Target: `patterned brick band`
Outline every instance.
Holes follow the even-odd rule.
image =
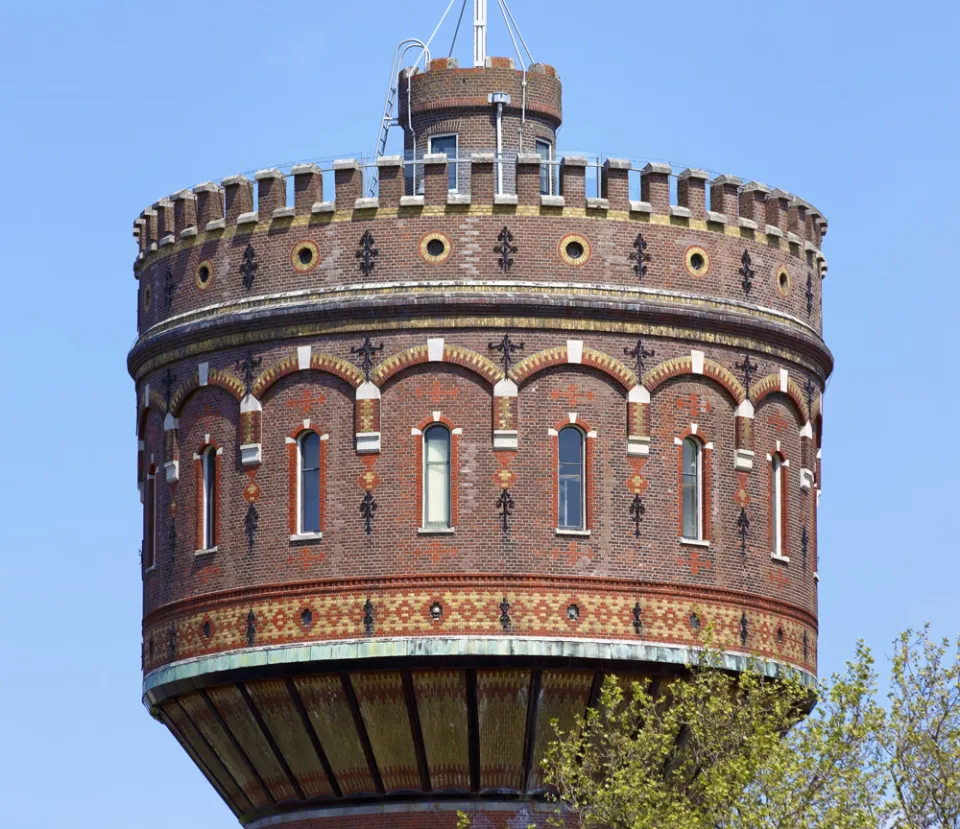
[[[530,636],[562,639],[647,640],[676,645],[697,646],[706,627],[713,624],[719,642],[772,660],[781,661],[816,672],[817,624],[809,613],[789,605],[729,591],[601,580],[547,581],[488,579],[438,579],[368,583],[339,583],[291,588],[260,589],[198,598],[148,616],[144,628],[144,669],[146,673],[171,662],[250,647],[391,637],[475,637]],[[747,619],[747,641],[742,640],[742,619]]]

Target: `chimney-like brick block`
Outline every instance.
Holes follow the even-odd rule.
[[[788,231],[802,238],[805,238],[807,206],[801,199],[794,197],[791,201],[788,211],[787,227]]]
[[[742,180],[736,176],[720,175],[711,182],[710,189],[710,211],[725,215],[732,220],[736,219],[739,213],[739,188],[742,184]]]
[[[400,200],[404,193],[405,182],[403,160],[400,155],[382,156],[377,159],[378,175],[378,190],[379,206],[397,208],[400,204]]]
[[[808,221],[810,225],[810,240],[816,247],[820,248],[822,244],[822,224],[826,224],[821,213],[815,208],[811,206],[808,210]]]
[[[357,199],[362,198],[363,184],[363,172],[360,163],[355,159],[342,159],[334,161],[333,165],[335,181],[335,206],[337,211],[354,209]]]
[[[310,163],[294,165],[291,172],[294,178],[294,206],[296,215],[310,215],[313,204],[323,201],[323,178],[321,170],[316,164]]]
[[[174,231],[177,238],[179,238],[181,233],[184,229],[192,227],[196,228],[197,222],[197,199],[195,194],[189,190],[183,190],[174,195],[173,199],[174,205]]]
[[[459,62],[457,58],[451,57],[443,57],[432,59],[430,62],[428,71],[440,71],[459,68]]]
[[[518,204],[523,205],[540,205],[540,167],[542,159],[535,153],[518,153],[516,164],[516,177]]]
[[[145,252],[146,248],[146,222],[142,214],[133,222],[133,236],[137,241],[138,249],[141,254]]]
[[[611,158],[606,160],[601,171],[601,196],[609,201],[609,210],[620,211],[629,211],[629,173],[632,168],[631,162],[626,159],[617,159]]]
[[[709,175],[706,171],[693,168],[687,168],[678,175],[677,195],[678,205],[689,209],[693,218],[701,218],[705,215],[706,207],[706,185]]]
[[[786,234],[788,226],[787,214],[792,197],[790,194],[778,189],[774,189],[769,195],[765,204],[766,212],[765,223],[778,228]]]
[[[212,182],[206,182],[197,186],[193,190],[197,197],[197,225],[200,232],[205,230],[209,222],[224,219],[223,191],[220,186]]]
[[[649,203],[652,207],[653,212],[657,214],[668,214],[670,205],[670,193],[669,176],[672,168],[668,165],[657,163],[649,163],[642,168],[641,175],[641,201]]]
[[[752,180],[744,186],[740,194],[739,207],[740,217],[756,222],[761,233],[766,220],[765,204],[767,196],[771,191],[766,185]]]
[[[153,209],[148,209],[143,212],[143,216],[145,224],[145,248],[148,250],[157,243],[158,238],[157,233],[158,229],[157,225],[158,219],[157,211]]]
[[[175,233],[174,206],[172,199],[164,198],[154,204],[154,208],[157,212],[157,225],[158,241]]]
[[[566,206],[581,207],[585,204],[585,172],[587,164],[587,159],[583,157],[564,156],[561,160],[560,169],[560,194],[564,197]]]
[[[257,203],[259,216],[263,220],[269,220],[273,214],[275,210],[286,207],[286,176],[277,169],[265,169],[257,172],[254,177],[257,183]]]
[[[225,195],[225,217],[228,225],[236,224],[238,218],[242,215],[253,211],[253,182],[241,175],[228,177],[223,180]]]
[[[470,171],[472,204],[493,205],[495,189],[495,159],[494,154],[476,153],[471,156],[471,164]]]
[[[445,205],[447,201],[447,195],[449,191],[448,162],[447,154],[442,153],[427,154],[423,157],[424,195],[424,204],[429,205]]]

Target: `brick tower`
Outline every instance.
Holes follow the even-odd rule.
[[[714,624],[731,670],[743,666],[747,654],[814,679],[817,653],[817,507],[823,386],[833,361],[821,337],[824,218],[811,204],[782,190],[702,170],[565,156],[556,149],[562,86],[553,67],[482,56],[471,69],[445,58],[399,74],[398,99],[405,155],[258,171],[162,197],[136,219],[139,337],[127,361],[137,389],[138,476],[143,504],[143,699],[245,825],[291,829],[454,827],[459,809],[485,829],[544,823],[542,759],[553,717],[564,723],[587,708],[608,673],[660,678],[681,670],[707,623]]]

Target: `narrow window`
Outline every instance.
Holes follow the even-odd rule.
[[[782,556],[782,530],[783,520],[782,507],[783,485],[783,458],[778,454],[773,454],[771,468],[772,477],[771,498],[772,496],[771,512],[773,553],[777,556]]]
[[[549,163],[552,159],[552,145],[547,141],[538,139],[536,142],[536,151],[543,161],[540,167],[540,195],[548,195],[552,194],[552,186],[553,178],[551,166]]]
[[[218,519],[216,499],[217,482],[216,477],[216,447],[210,446],[204,452],[202,456],[203,494],[203,548],[208,550],[216,547],[216,523]]]
[[[700,443],[692,437],[686,437],[682,445],[682,494],[683,538],[698,540],[702,538],[702,448]]]
[[[566,427],[560,430],[558,438],[558,457],[559,461],[558,476],[558,528],[563,529],[581,530],[585,528],[584,477],[584,436],[582,431],[575,427]]]
[[[447,528],[451,526],[451,432],[443,425],[433,425],[424,431],[424,465],[423,476],[424,494],[423,498],[424,510],[423,519],[425,528]]]
[[[320,436],[313,431],[303,433],[299,441],[299,497],[300,501],[299,508],[300,523],[299,530],[300,534],[320,533]]]
[[[430,140],[430,152],[447,154],[448,162],[448,189],[452,192],[458,191],[458,164],[456,164],[458,143],[458,137],[455,133],[451,135],[433,136]]]
[[[156,500],[155,467],[151,466],[145,485],[144,498],[145,520],[143,554],[143,565],[145,569],[151,569],[155,563],[156,525]]]

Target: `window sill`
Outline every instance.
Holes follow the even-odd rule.
[[[587,537],[591,536],[591,530],[572,529],[562,528],[557,528],[555,531],[556,535]]]
[[[680,537],[678,540],[681,545],[696,546],[708,548],[710,547],[710,540],[688,538]]]
[[[153,565],[144,569],[144,574],[145,576],[152,573],[156,571],[157,566],[155,562]]]
[[[213,554],[219,551],[218,545],[214,547],[196,550],[194,553],[194,557],[200,557]]]
[[[783,556],[779,554],[772,552],[771,555],[771,560],[781,562],[787,564],[790,562],[790,558],[786,556]]]
[[[293,542],[320,540],[324,537],[322,532],[311,532],[309,533],[301,533],[290,535],[289,540]]]
[[[418,535],[432,535],[455,534],[455,527],[418,527]]]

